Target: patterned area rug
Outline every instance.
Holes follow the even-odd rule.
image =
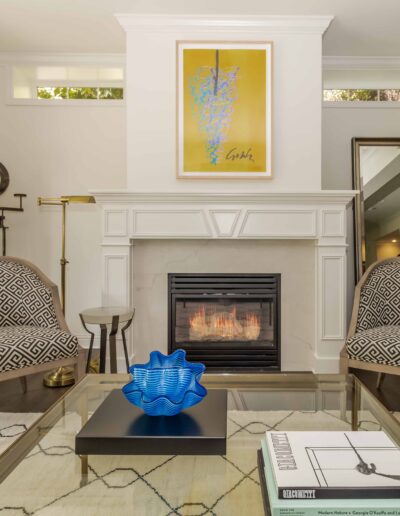
[[[263,509],[255,454],[260,445],[260,440],[266,430],[349,430],[349,423],[340,419],[338,411],[303,412],[297,411],[229,411],[228,416],[228,448],[226,456],[117,456],[93,456],[89,458],[89,480],[87,485],[80,486],[80,462],[74,453],[74,437],[80,426],[80,417],[75,413],[68,414],[45,436],[41,442],[0,486],[0,512],[7,515],[74,516],[88,515],[105,516],[117,515],[154,516],[195,516],[240,515],[263,516]],[[379,426],[370,413],[366,412],[361,415],[361,429],[378,430]]]
[[[22,434],[41,416],[41,413],[8,413],[0,412],[0,455]]]

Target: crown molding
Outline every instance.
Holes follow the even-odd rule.
[[[312,16],[248,15],[244,16],[238,15],[165,15],[135,14],[115,14],[117,20],[126,31],[164,32],[179,31],[190,31],[191,33],[199,31],[211,31],[244,32],[253,31],[271,34],[313,34],[322,35],[328,28],[334,17],[330,16]]]
[[[126,58],[125,54],[107,53],[104,54],[96,53],[89,54],[67,53],[0,53],[0,64],[53,64],[57,65],[78,64],[92,64],[107,65],[105,64],[125,66]]]
[[[31,63],[50,64],[73,64],[80,63],[103,64],[112,64],[125,65],[126,61],[126,54],[118,53],[31,53],[8,52],[4,53],[0,52],[0,64],[12,64],[16,63],[27,64]],[[322,60],[324,70],[396,70],[400,69],[400,56],[380,56],[376,57],[368,56],[323,56]],[[158,25],[153,25],[146,28],[141,26],[143,30],[157,29]],[[242,28],[250,29],[250,25],[242,25]],[[133,23],[128,27],[139,27]],[[266,30],[269,25],[262,25]],[[121,15],[125,18],[131,15]],[[261,25],[257,26],[261,31]]]
[[[326,70],[400,70],[400,56],[323,56],[323,69]]]

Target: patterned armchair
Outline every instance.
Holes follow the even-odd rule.
[[[57,286],[50,281],[41,271],[32,264],[24,260],[10,257],[0,257],[0,381],[20,376],[25,391],[27,375],[62,366],[73,365],[75,369],[75,378],[82,376],[84,362],[83,351],[78,344],[77,338],[70,333],[61,309]]]
[[[346,343],[341,355],[341,371],[346,372],[349,367],[379,372],[378,381],[379,388],[383,373],[400,375],[400,258],[391,258],[374,264],[366,271],[356,288],[351,322]]]

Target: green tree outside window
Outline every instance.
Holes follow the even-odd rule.
[[[37,99],[55,100],[62,99],[78,100],[82,99],[87,100],[121,100],[124,98],[123,93],[123,88],[105,87],[37,87]]]

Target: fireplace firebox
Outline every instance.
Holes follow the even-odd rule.
[[[280,274],[168,274],[169,304],[169,353],[180,348],[186,350],[188,360],[204,362],[208,370],[235,371],[250,371],[280,370]]]

